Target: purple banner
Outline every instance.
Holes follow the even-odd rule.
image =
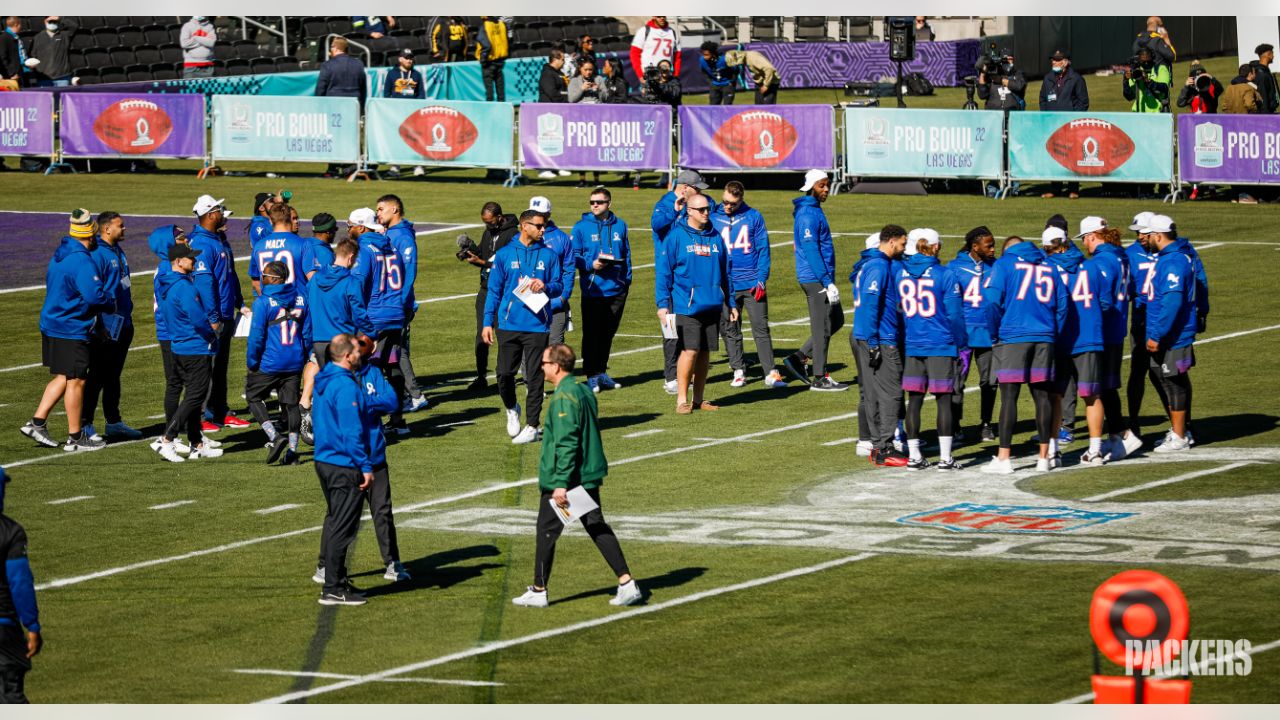
[[[520,107],[520,146],[525,167],[537,169],[595,170],[603,171],[664,170],[671,167],[671,108],[664,105],[601,104],[550,104],[526,103]]]
[[[1260,115],[1182,114],[1177,119],[1178,154],[1181,179],[1185,182],[1217,182],[1259,184],[1280,184],[1280,115]]]
[[[0,94],[0,155],[37,155],[52,156],[54,147],[53,138],[53,98],[49,93],[5,92]]]
[[[92,94],[62,93],[61,98],[62,111],[60,136],[64,155],[82,157],[175,157],[180,158],[203,157],[206,152],[205,117],[205,98],[198,95],[168,95]]]
[[[680,130],[679,167],[703,170],[738,170],[755,171],[831,169],[835,166],[834,110],[830,105],[762,105],[758,106],[683,106],[679,108]]]
[[[794,42],[790,43],[748,43],[747,49],[760,51],[776,67],[780,75],[782,88],[841,88],[849,81],[876,82],[886,79],[892,83],[896,75],[896,64],[889,59],[889,45],[884,42]],[[920,42],[916,46],[916,59],[903,65],[903,73],[920,72],[935,86],[961,86],[963,76],[973,75],[980,45],[978,40]]]

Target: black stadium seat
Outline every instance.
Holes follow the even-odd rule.
[[[259,52],[256,43],[250,40],[235,40],[230,44],[234,52],[234,57],[241,59],[251,59],[258,56]]]
[[[168,63],[180,63],[183,59],[183,52],[180,46],[171,44],[169,45],[163,45],[158,48],[161,56],[161,61]]]
[[[91,49],[83,51],[84,62],[86,67],[102,68],[111,65],[110,57],[107,51],[100,49]]]
[[[108,66],[100,70],[100,78],[102,83],[110,83],[125,82],[129,79],[122,68],[114,66]]]
[[[265,74],[272,73],[276,71],[274,59],[266,57],[259,57],[251,60],[250,64],[253,74]]]
[[[111,65],[126,66],[134,64],[136,60],[133,50],[126,48],[116,48],[109,51]]]
[[[146,39],[145,35],[141,29],[137,27],[127,27],[118,29],[118,41],[121,46],[132,48],[146,43]]]
[[[101,28],[93,31],[93,36],[98,47],[105,49],[111,49],[119,46],[119,38],[117,33],[114,29],[108,28]]]
[[[71,50],[81,50],[91,48],[96,46],[96,41],[91,33],[83,32],[78,32],[72,37],[71,46]]]
[[[162,62],[161,52],[155,47],[145,46],[135,48],[134,54],[136,62],[142,64],[150,64]]]
[[[309,20],[303,23],[303,31],[305,35],[310,38],[322,38],[329,33],[328,22],[321,19],[316,20]]]
[[[225,68],[228,75],[244,75],[252,72],[249,60],[236,58],[226,61]]]
[[[301,70],[300,64],[295,58],[286,56],[275,58],[275,71],[280,73],[297,72]]]
[[[148,44],[155,45],[161,45],[170,42],[169,37],[169,31],[162,25],[151,25],[143,28],[145,39]]]
[[[75,73],[75,76],[79,78],[80,84],[85,85],[97,84],[100,80],[99,73],[96,68],[85,68]]]
[[[130,82],[150,82],[153,78],[148,66],[144,65],[133,65],[126,68],[126,76]]]
[[[233,45],[225,43],[217,43],[214,47],[214,55],[215,59],[224,61],[236,58],[236,51]]]
[[[150,70],[154,79],[159,80],[168,80],[180,77],[180,69],[169,63],[155,63],[150,66]]]

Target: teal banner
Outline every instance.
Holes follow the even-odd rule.
[[[213,156],[215,160],[311,161],[338,163],[355,163],[360,153],[359,102],[354,98],[314,97],[218,96],[212,98],[212,122]]]
[[[1160,113],[1013,112],[1008,115],[1009,178],[1017,180],[1088,180],[1100,182],[1170,182],[1173,177],[1173,115]]]
[[[369,163],[379,163],[507,168],[514,166],[514,106],[508,103],[495,103],[437,100],[411,100],[391,98],[375,98],[367,102],[365,130]]]
[[[851,175],[862,177],[972,178],[998,178],[1003,170],[1002,113],[946,110],[879,108],[845,108],[845,169]]]

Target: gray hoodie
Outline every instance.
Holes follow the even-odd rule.
[[[183,50],[183,59],[184,65],[204,66],[214,63],[214,53],[213,48],[216,42],[216,31],[212,23],[207,17],[202,20],[192,17],[181,27],[180,44]]]

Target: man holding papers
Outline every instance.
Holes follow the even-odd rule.
[[[598,425],[598,408],[594,393],[586,385],[578,383],[572,374],[577,360],[573,350],[568,345],[558,344],[547,348],[540,355],[542,369],[555,388],[550,403],[539,467],[539,484],[541,495],[538,505],[536,551],[533,583],[522,596],[513,599],[513,604],[529,607],[548,606],[547,586],[553,563],[556,543],[565,526],[578,518],[619,580],[618,591],[609,604],[621,606],[634,604],[642,600],[642,594],[630,572],[617,539],[600,510],[600,488],[608,469]]]
[[[115,439],[138,439],[142,433],[123,422],[119,405],[121,390],[120,378],[134,335],[130,269],[122,244],[125,233],[124,221],[118,212],[106,211],[97,215],[98,233],[92,255],[99,268],[104,287],[115,299],[116,313],[99,315],[102,332],[96,333],[91,343],[89,373],[85,385],[82,413],[82,427],[91,438],[99,436],[92,425],[101,395],[105,422],[105,437]]]

